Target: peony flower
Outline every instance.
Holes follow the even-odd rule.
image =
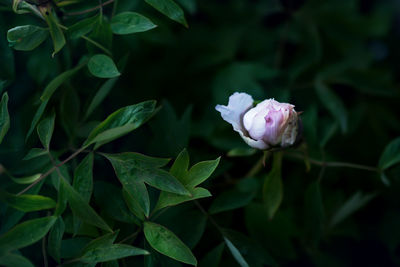
[[[273,147],[287,147],[293,145],[298,137],[299,119],[297,112],[294,109],[294,105],[286,103],[281,103],[272,99],[268,99],[261,102],[254,107],[253,103],[254,101],[252,97],[245,93],[236,93],[229,97],[229,102],[227,106],[217,105],[216,110],[220,112],[223,119],[231,124],[234,130],[239,133],[243,140],[251,147],[263,150]]]

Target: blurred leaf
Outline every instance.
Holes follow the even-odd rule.
[[[25,212],[29,212],[41,210],[54,208],[56,206],[56,202],[52,199],[51,198],[39,195],[30,195],[26,194],[20,195],[16,195],[5,192],[4,191],[1,195],[2,200],[12,207],[18,210]]]
[[[58,263],[60,263],[61,253],[62,238],[64,234],[65,226],[64,222],[62,218],[63,217],[58,217],[57,220],[51,229],[49,233],[48,240],[48,251],[49,255],[53,257],[56,261]]]
[[[111,23],[111,28],[114,34],[128,34],[147,31],[157,27],[153,22],[144,16],[138,13],[134,12],[123,12],[113,17]]]
[[[249,156],[254,155],[257,151],[256,149],[250,148],[235,148],[228,151],[227,156],[230,157],[238,157]]]
[[[198,266],[201,267],[216,267],[220,266],[220,263],[223,251],[225,247],[225,243],[221,243],[206,254],[201,261],[200,261]]]
[[[398,137],[390,142],[385,148],[380,158],[379,163],[379,167],[382,171],[383,170],[387,169],[394,165],[399,163],[400,161],[400,137]]]
[[[135,215],[142,220],[144,220],[144,215],[139,205],[138,212],[133,212],[130,206],[131,200],[126,199],[125,193],[121,194],[121,189],[118,187],[112,184],[100,181],[95,183],[94,197],[95,195],[96,204],[108,215],[115,220],[127,223],[134,223],[138,225],[140,224]],[[131,214],[130,210],[132,211],[134,215]]]
[[[121,75],[112,59],[108,56],[103,54],[98,54],[91,57],[88,63],[88,68],[91,74],[92,74],[97,77],[102,78],[112,78]]]
[[[75,136],[76,130],[77,125],[80,125],[80,107],[81,105],[79,96],[74,88],[68,88],[68,90],[65,90],[62,96],[60,105],[59,109],[60,119],[61,124],[68,135],[73,138]]]
[[[152,6],[160,12],[162,13],[171,19],[175,21],[180,23],[186,27],[188,27],[188,25],[184,16],[184,13],[182,9],[172,0],[145,0],[145,2]]]
[[[315,82],[315,88],[316,92],[322,103],[325,107],[331,114],[339,123],[341,127],[342,132],[346,134],[348,127],[348,117],[346,108],[344,104],[340,98],[321,80],[317,79]]]
[[[68,37],[72,38],[70,39],[75,39],[87,34],[91,32],[94,28],[95,24],[99,19],[99,15],[95,15],[95,16],[87,18],[80,20],[76,23],[71,26],[69,26],[67,31]]]
[[[222,231],[224,238],[230,242],[236,248],[238,253],[235,258],[241,266],[239,259],[241,255],[242,258],[248,266],[260,267],[267,266],[275,266],[277,265],[273,258],[269,254],[269,253],[256,242],[245,235],[239,232],[227,229],[223,229]],[[234,250],[230,249],[232,253],[232,255]],[[245,264],[242,266],[246,266]]]
[[[15,266],[22,267],[34,267],[34,266],[28,259],[21,255],[9,253],[7,253],[3,255],[0,255],[0,265],[8,267],[17,267]]]
[[[40,45],[43,41],[47,39],[48,35],[48,30],[44,28],[39,27],[32,25],[26,25],[22,26],[18,26],[7,31],[7,39],[10,46],[17,50],[26,51],[30,51],[34,49]]]
[[[183,195],[191,195],[184,186],[170,174],[167,172],[158,168],[166,164],[169,160],[154,158],[131,152],[125,152],[127,153],[115,154],[103,154],[112,164],[118,178],[126,191],[140,206],[147,217],[149,214],[150,202],[147,190],[144,182],[160,190]]]
[[[315,181],[310,184],[307,189],[305,193],[304,209],[305,209],[304,221],[308,236],[312,245],[316,248],[323,231],[324,215],[324,211],[320,189],[320,181]]]
[[[149,124],[154,134],[150,144],[150,151],[161,156],[167,156],[176,155],[184,148],[188,146],[190,134],[191,118],[192,110],[191,105],[186,109],[180,118],[178,117],[170,103],[167,101],[163,101],[161,105],[161,109],[160,111]]]
[[[50,143],[54,129],[55,119],[56,114],[53,111],[52,114],[48,117],[44,118],[38,125],[37,130],[39,138],[42,144],[46,150],[49,150]]]
[[[11,176],[10,177],[15,183],[20,184],[30,184],[34,182],[40,178],[41,176],[40,172],[39,174],[35,174],[30,176],[18,178]]]
[[[237,184],[235,188],[230,190],[226,190],[216,197],[209,209],[209,214],[214,214],[243,207],[250,203],[256,195],[258,188],[258,183],[256,179],[251,178],[247,178],[242,180]]]
[[[166,228],[160,225],[150,222],[144,222],[144,232],[146,239],[153,248],[160,253],[179,261],[196,266],[198,262],[188,247],[173,233]]]
[[[34,116],[32,120],[31,125],[26,136],[25,141],[27,141],[30,136],[35,128],[40,119],[44,112],[46,107],[49,100],[42,101]]]
[[[71,209],[76,216],[84,222],[98,227],[107,231],[112,232],[111,228],[107,225],[101,217],[87,204],[83,198],[65,179],[61,178],[60,180],[63,190],[65,190],[66,197]]]
[[[119,233],[119,231],[115,231],[117,232],[108,233],[95,239],[90,242],[82,249],[82,253],[83,255],[89,253],[90,255],[90,251],[92,251],[96,249],[101,248],[109,247],[113,244],[117,237]]]
[[[85,119],[89,117],[89,116],[93,111],[95,109],[99,106],[111,90],[115,84],[117,82],[118,78],[113,78],[108,80],[99,88],[99,89],[96,94],[93,98],[87,110],[85,115]]]
[[[332,228],[344,220],[352,214],[364,206],[378,194],[372,193],[374,194],[364,194],[360,192],[356,192],[353,196],[344,203],[335,213],[332,217],[330,223],[330,227]]]
[[[127,257],[132,256],[143,255],[147,255],[150,253],[145,250],[128,245],[122,244],[115,244],[108,247],[102,247],[91,250],[85,253],[79,260],[86,263],[95,263],[109,261]]]
[[[44,217],[36,219],[29,220],[19,224],[6,233],[0,236],[0,251],[4,253],[5,252],[11,251],[25,247],[35,243],[45,236],[55,222],[57,217],[49,216],[51,217]]]
[[[228,248],[237,262],[241,267],[247,267],[249,266],[245,259],[243,257],[240,252],[232,243],[228,238],[224,237],[224,240]]]
[[[98,147],[106,143],[116,139],[130,132],[139,127],[149,119],[154,114],[156,102],[154,101],[146,101],[135,105],[127,106],[116,111],[110,115],[92,131],[87,139],[84,143],[84,147],[86,147],[93,143],[97,143],[95,147]]]
[[[10,126],[10,119],[8,111],[8,94],[6,93],[4,93],[1,100],[0,105],[0,145],[3,140],[4,137],[8,131]]]
[[[47,155],[48,152],[44,149],[40,148],[32,148],[32,149],[28,151],[28,153],[24,156],[23,160],[29,160],[40,156]]]
[[[57,53],[63,48],[66,43],[65,37],[63,32],[59,24],[58,19],[53,10],[49,10],[45,7],[46,10],[42,13],[49,27],[50,34],[52,38],[53,42],[54,51],[52,55],[53,56]]]
[[[84,237],[75,237],[77,238],[63,239],[61,243],[61,258],[65,259],[75,258],[80,256],[81,255],[81,251],[91,240],[90,238]]]
[[[89,203],[91,196],[93,188],[93,157],[94,159],[93,153],[89,153],[81,162],[76,168],[74,174],[73,187],[82,197],[86,202],[87,203]]]
[[[263,200],[269,219],[272,219],[277,211],[282,201],[283,197],[283,187],[281,174],[282,156],[282,152],[274,152],[273,159],[272,168],[270,172],[266,177],[264,181],[263,188]]]

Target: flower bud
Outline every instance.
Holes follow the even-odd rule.
[[[297,113],[294,109],[294,105],[286,103],[281,103],[272,99],[268,99],[261,102],[254,107],[253,104],[254,100],[251,96],[245,93],[234,93],[229,99],[228,106],[217,105],[216,110],[220,112],[223,119],[231,124],[234,130],[238,132],[244,141],[250,146],[255,148],[264,150],[273,147],[288,147],[294,144],[298,138],[299,132],[299,117]]]

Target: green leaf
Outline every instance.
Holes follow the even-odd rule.
[[[379,167],[382,171],[383,170],[387,169],[394,165],[399,163],[400,161],[400,137],[398,137],[390,142],[385,148],[385,149],[382,154],[379,161]]]
[[[52,135],[54,130],[55,118],[55,114],[54,112],[48,117],[47,117],[41,121],[38,125],[37,130],[39,138],[42,144],[46,150],[49,150],[50,143]]]
[[[117,237],[119,233],[119,231],[114,232],[110,233],[109,233],[95,239],[88,243],[82,250],[82,255],[83,255],[93,250],[100,248],[109,247],[113,244]]]
[[[28,212],[49,209],[53,208],[56,206],[56,202],[52,199],[51,198],[39,195],[30,195],[26,194],[22,195],[16,195],[4,192],[2,195],[3,200],[9,205],[14,208],[21,211],[26,212]]]
[[[94,110],[96,108],[99,106],[111,90],[115,84],[117,82],[118,78],[114,78],[107,80],[100,88],[95,95],[93,98],[87,110],[85,115],[85,119],[89,117],[89,116]]]
[[[181,178],[186,177],[189,166],[189,155],[186,149],[182,150],[174,162],[170,170],[170,173],[182,182],[183,179]]]
[[[342,132],[346,134],[348,127],[348,117],[346,108],[342,100],[321,80],[317,79],[315,82],[315,88],[316,92],[322,103],[325,107],[331,114],[339,123],[341,127]]]
[[[283,197],[283,189],[281,173],[282,152],[275,152],[273,155],[273,162],[272,169],[265,179],[263,187],[263,200],[269,219],[272,219],[277,211],[282,201]]]
[[[35,128],[40,119],[44,112],[48,102],[48,100],[46,100],[41,103],[32,120],[31,125],[26,136],[25,141],[27,141],[30,136]]]
[[[71,39],[76,39],[91,32],[94,28],[95,24],[99,19],[99,15],[95,15],[95,16],[84,19],[68,27],[67,34]]]
[[[94,158],[93,153],[89,153],[81,162],[77,167],[75,170],[74,174],[73,187],[82,197],[85,201],[87,203],[89,203],[93,189],[93,162]]]
[[[10,119],[8,111],[8,94],[6,93],[4,93],[1,100],[0,105],[0,145],[4,138],[4,137],[8,131],[10,126]]]
[[[145,184],[146,183],[160,190],[183,195],[191,195],[178,180],[169,173],[157,168],[164,166],[169,161],[168,159],[154,158],[139,154],[140,153],[126,152],[127,153],[115,154],[101,154],[104,156],[112,163],[116,174],[122,185],[129,197],[135,200],[133,204],[128,204],[128,206],[135,206],[139,205],[147,217],[149,214],[150,202],[147,190]],[[125,197],[126,201],[130,199]]]
[[[114,34],[130,34],[134,33],[147,31],[157,27],[153,22],[144,16],[138,13],[134,12],[123,12],[113,17],[111,23],[111,28]]]
[[[256,149],[252,148],[235,148],[229,151],[228,150],[227,156],[230,157],[238,157],[249,156],[254,155],[257,151]]]
[[[243,257],[240,252],[233,244],[228,238],[224,237],[224,240],[226,244],[233,256],[237,262],[241,267],[247,267],[249,266],[245,259]]]
[[[92,74],[97,77],[102,78],[112,78],[121,75],[112,59],[108,56],[103,54],[98,54],[91,57],[88,63],[88,68],[91,74]]]
[[[60,263],[61,253],[62,238],[64,234],[65,229],[65,225],[63,220],[62,217],[58,217],[56,222],[51,229],[49,233],[48,240],[48,251],[49,255],[53,257],[57,262],[58,263]]]
[[[145,250],[128,245],[124,244],[115,244],[108,247],[102,247],[91,250],[85,253],[79,260],[86,263],[93,263],[104,262],[124,258],[131,256],[144,255],[149,255],[149,252]]]
[[[142,208],[141,202],[140,202],[133,197],[132,198],[131,194],[125,189],[122,190],[123,197],[130,211],[137,217],[144,222],[145,218],[144,210],[146,210],[146,214],[148,217],[149,209],[151,209],[147,206],[148,204],[147,199],[144,200],[144,208]]]
[[[47,151],[45,149],[39,148],[32,148],[32,149],[28,151],[28,153],[24,156],[23,160],[29,160],[40,156],[47,155]]]
[[[210,214],[215,214],[221,212],[235,209],[246,206],[248,204],[249,204],[256,195],[258,187],[258,183],[256,179],[246,178],[239,182],[237,186],[233,189],[224,191],[217,197],[215,199],[211,205],[209,211]]]
[[[111,228],[107,225],[104,221],[93,209],[85,200],[65,179],[61,178],[60,180],[62,188],[65,190],[66,197],[71,209],[76,216],[84,222],[95,226],[110,232],[112,232]]]
[[[57,217],[50,216],[36,219],[29,220],[19,224],[1,236],[0,237],[0,255],[2,251],[3,252],[11,251],[25,247],[30,245],[36,242],[45,236],[55,222]]]
[[[40,178],[41,176],[40,172],[39,174],[35,174],[30,176],[25,177],[17,178],[11,176],[11,178],[15,183],[20,184],[30,184],[34,182]]]
[[[330,220],[330,225],[331,229],[333,227],[344,220],[356,211],[363,207],[364,206],[376,196],[377,194],[374,193],[370,194],[364,194],[360,192],[356,192],[353,196],[344,203],[335,213],[332,217],[331,222]]]
[[[53,42],[54,51],[52,55],[53,56],[61,50],[64,46],[66,42],[63,31],[62,30],[59,25],[57,16],[56,16],[54,10],[49,10],[51,11],[46,11],[42,13],[49,27],[50,34],[52,38]]]
[[[157,10],[162,13],[166,16],[175,21],[185,26],[185,27],[189,27],[184,16],[184,13],[180,6],[176,4],[173,0],[145,0],[145,2],[152,6]]]
[[[44,28],[39,27],[32,25],[26,25],[22,26],[18,26],[8,30],[7,35],[7,39],[10,46],[16,50],[25,51],[30,51],[34,49],[40,45],[43,41],[47,39],[48,35],[48,30]]]
[[[160,253],[165,255],[178,261],[196,266],[198,262],[188,247],[173,233],[166,228],[160,225],[150,222],[144,222],[144,232],[146,239],[153,248]]]
[[[22,267],[34,267],[34,265],[26,258],[17,254],[7,253],[5,254],[0,256],[0,264],[1,266],[12,267],[17,267],[15,266]]]
[[[208,179],[217,167],[219,163],[220,159],[220,156],[218,159],[200,162],[191,167],[187,175],[184,179],[183,184],[188,187],[193,187],[198,185]]]
[[[172,193],[164,192],[164,191],[160,193],[159,199],[156,206],[154,210],[158,210],[164,208],[168,206],[172,206],[180,204],[184,202],[185,202],[197,199],[204,198],[212,196],[210,192],[206,189],[199,187],[196,188],[188,189],[189,193],[190,191],[191,196],[180,195]]]
[[[46,86],[40,99],[44,102],[41,103],[46,103],[47,105],[47,102],[58,88],[65,82],[71,78],[78,71],[86,65],[86,61],[83,61],[83,62],[79,64],[75,67],[62,73],[56,77]]]
[[[206,254],[202,260],[200,261],[198,266],[201,267],[218,267],[220,263],[222,255],[223,252],[225,247],[225,243],[221,243]]]
[[[86,147],[93,143],[97,143],[96,147],[116,139],[130,132],[139,127],[149,119],[154,113],[156,102],[154,101],[147,101],[137,104],[133,105],[122,108],[116,111],[110,115],[94,129],[92,131],[89,135],[88,139],[85,141],[84,146]]]
[[[305,197],[304,206],[305,209],[304,214],[304,219],[306,227],[306,233],[310,242],[313,247],[317,247],[318,243],[323,232],[324,222],[324,209],[320,189],[320,185],[319,181],[315,181],[310,184],[307,189],[305,193]]]

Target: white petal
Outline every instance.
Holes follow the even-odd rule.
[[[218,105],[216,106],[216,110],[220,112],[223,119],[232,125],[235,131],[240,132],[244,132],[242,120],[244,115],[253,105],[254,100],[251,96],[245,93],[237,93],[237,92],[229,97],[229,101],[228,106]]]
[[[263,140],[259,140],[257,141],[249,137],[245,136],[244,136],[243,132],[239,132],[243,140],[251,147],[262,150],[268,149],[269,145],[264,142]]]

